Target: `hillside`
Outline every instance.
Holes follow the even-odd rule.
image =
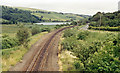
[[[103,26],[107,27],[105,26],[115,27],[120,26],[120,11],[115,11],[117,12],[109,13],[103,13],[99,12],[94,15],[94,16],[89,19],[91,23],[89,24],[92,26],[98,27],[98,26]],[[100,24],[100,15],[101,17],[101,25]]]
[[[51,12],[37,9],[29,8],[18,7],[14,7],[2,6],[2,14],[3,22],[1,23],[6,24],[17,24],[19,22],[26,22],[24,23],[28,22],[32,23],[43,22],[67,22],[72,20],[76,21],[79,20],[90,17],[87,15],[81,15],[77,14],[65,13]]]

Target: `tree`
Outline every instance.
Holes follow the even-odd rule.
[[[73,25],[77,25],[77,22],[74,21],[70,24]]]
[[[33,27],[31,33],[32,31],[32,35],[33,35],[37,34],[41,32],[39,27],[38,26],[34,26],[36,27]]]
[[[23,27],[22,28],[21,27],[19,31],[18,29],[17,36],[18,39],[20,44],[22,44],[26,47],[27,47],[29,40],[28,39],[30,35],[29,30],[27,28]]]

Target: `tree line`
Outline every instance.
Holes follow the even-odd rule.
[[[2,6],[2,18],[6,20],[7,20],[9,21],[4,21],[1,23],[6,24],[17,24],[19,22],[23,22],[28,23],[26,22],[35,23],[40,21],[40,19],[39,18],[33,15],[32,16],[30,11],[27,11],[21,10],[17,8],[13,8],[5,6]]]

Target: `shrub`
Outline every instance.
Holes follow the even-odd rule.
[[[68,29],[64,31],[64,33],[63,37],[70,37],[74,35],[75,35],[75,31],[71,29]]]
[[[2,38],[2,49],[5,49],[14,47],[19,45],[19,43],[17,39],[16,38],[4,37],[6,38]]]
[[[33,27],[31,31],[32,35],[33,35],[37,34],[41,32],[39,27],[35,26],[36,27]]]
[[[27,44],[29,40],[28,39],[30,35],[29,30],[27,28],[23,27],[24,28],[19,29],[17,33],[17,37],[19,41],[19,43],[25,45],[23,46],[27,47]]]
[[[78,44],[77,41],[77,39],[73,37],[69,37],[67,38],[62,42],[63,48],[64,49],[70,50],[76,48]]]
[[[76,69],[80,69],[80,63],[76,61],[74,64],[75,68]]]
[[[50,32],[51,31],[50,28],[43,28],[42,27],[41,32],[46,32],[44,31]]]
[[[83,40],[88,36],[90,32],[86,31],[81,31],[78,35],[78,40]]]
[[[74,21],[70,24],[73,25],[77,25],[77,22]]]
[[[62,27],[62,25],[57,25],[56,24],[55,29],[58,29]]]

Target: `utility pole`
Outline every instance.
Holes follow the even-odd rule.
[[[101,21],[102,17],[100,12],[99,17],[100,15],[100,20],[99,29],[99,33],[100,31]]]

